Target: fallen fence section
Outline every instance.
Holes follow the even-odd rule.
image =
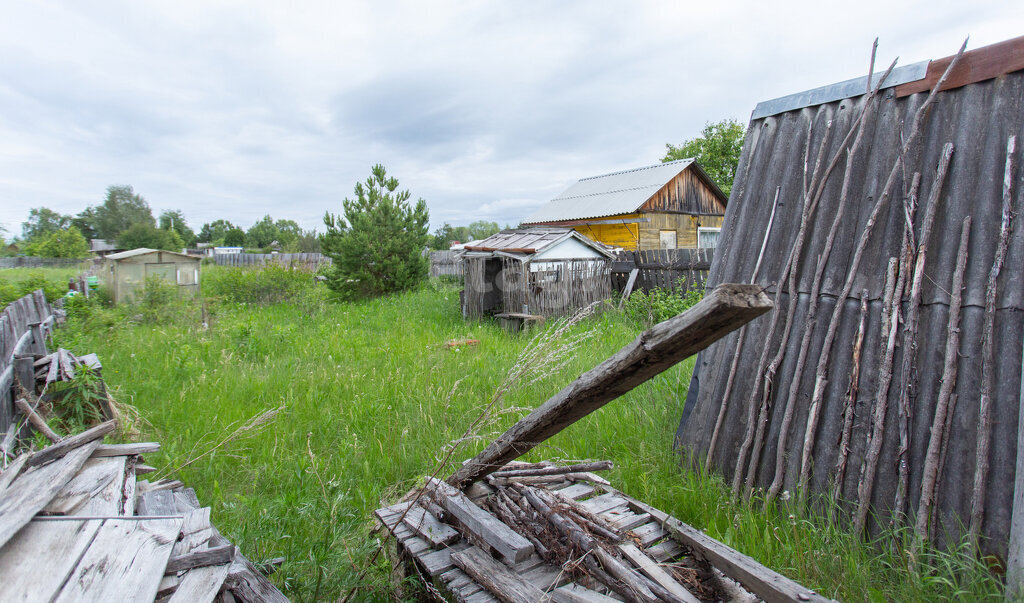
[[[399,557],[411,566],[445,597],[458,601],[683,601],[688,603],[702,600],[747,601],[759,598],[768,601],[824,601],[828,600],[663,512],[616,490],[605,479],[576,467],[513,462],[483,480],[475,482],[463,493],[439,480],[431,480],[421,497],[377,510],[374,515],[396,539]]]
[[[46,353],[45,342],[57,320],[56,312],[47,301],[41,289],[10,303],[0,314],[0,432],[6,432],[14,418],[14,398],[12,394],[12,388],[15,384],[14,362],[16,357],[35,354],[42,354]]]

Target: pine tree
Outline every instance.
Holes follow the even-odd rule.
[[[379,296],[412,288],[426,278],[429,264],[422,252],[428,241],[428,211],[424,199],[419,199],[413,207],[409,202],[410,191],[397,191],[399,184],[397,179],[387,176],[385,166],[377,164],[372,169],[371,176],[364,182],[355,185],[355,199],[346,198],[343,202],[344,217],[326,213],[324,220],[327,230],[321,237],[323,252],[332,259],[332,266],[327,276],[327,285],[342,298],[353,299]]]

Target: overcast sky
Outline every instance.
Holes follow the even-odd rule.
[[[324,211],[341,212],[341,202],[378,162],[430,208],[432,229],[444,222],[463,225],[479,218],[513,225],[579,178],[658,162],[666,144],[695,137],[706,122],[734,117],[745,123],[757,102],[865,74],[874,37],[881,37],[878,62],[883,67],[898,55],[902,64],[953,54],[968,34],[970,49],[1024,34],[1024,1],[800,3],[734,2],[289,2],[135,1],[116,2],[5,2],[0,5],[0,225],[18,235],[30,207],[46,206],[69,215],[101,202],[109,184],[131,184],[155,210],[181,209],[195,231],[205,222],[224,217],[246,229],[266,213],[321,230]]]

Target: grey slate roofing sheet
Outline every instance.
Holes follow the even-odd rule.
[[[117,260],[153,253],[160,252],[193,259],[200,259],[195,256],[191,256],[187,254],[163,250],[158,250],[146,248],[139,248],[107,255],[106,258]]]
[[[911,402],[908,508],[911,526],[917,510],[923,467],[942,370],[952,275],[963,218],[973,217],[964,288],[956,397],[946,458],[936,498],[938,544],[947,533],[957,538],[970,516],[981,375],[981,337],[987,279],[998,239],[1007,137],[1017,135],[1012,186],[1014,221],[996,298],[992,447],[983,532],[986,550],[1005,555],[1013,499],[1024,317],[1024,70],[939,93],[898,173],[892,200],[883,208],[852,282],[852,292],[841,303],[840,325],[832,348],[819,429],[813,443],[810,489],[819,493],[829,491],[836,467],[862,290],[870,300],[846,479],[841,485],[841,500],[855,500],[878,382],[882,288],[888,259],[898,255],[904,224],[902,204],[914,172],[921,172],[920,204],[931,194],[942,145],[951,141],[954,152],[927,248],[914,376],[918,387]],[[816,362],[822,356],[826,328],[850,270],[854,249],[926,93],[899,98],[883,93],[852,166],[848,208],[824,268],[816,321],[807,316],[815,270],[838,206],[845,162],[840,162],[827,184],[800,255],[796,283],[797,307],[779,369],[772,383],[765,441],[754,486],[767,486],[772,480],[786,405],[795,404],[789,441],[781,453],[786,467],[784,487],[792,490],[798,477]],[[708,288],[724,282],[750,282],[778,188],[780,201],[755,282],[764,284],[784,317],[791,293],[780,282],[783,266],[796,240],[803,202],[805,150],[809,144],[813,157],[827,131],[826,160],[836,154],[841,140],[865,102],[861,96],[797,109],[751,121],[708,281]],[[720,408],[725,407],[723,429],[711,464],[731,480],[745,433],[752,391],[765,345],[774,357],[783,336],[780,328],[768,342],[769,314],[748,326],[745,337],[730,335],[699,354],[677,441],[703,462]],[[904,345],[897,346],[882,451],[872,501],[879,523],[887,524],[896,491],[899,430],[896,401],[906,382],[900,369]],[[795,398],[788,398],[806,325],[811,325],[809,350]],[[724,396],[730,367],[738,349],[741,360],[728,397]],[[922,214],[920,207],[915,222],[919,237]]]
[[[534,249],[539,251],[548,246],[569,236],[573,230],[569,228],[529,228],[525,229],[512,229],[504,230],[491,236],[468,248],[474,251],[498,251],[512,249]]]
[[[581,179],[525,220],[523,224],[593,218],[636,212],[655,192],[694,162],[691,158]]]

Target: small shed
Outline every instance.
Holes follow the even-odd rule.
[[[201,258],[175,252],[142,248],[106,255],[98,276],[109,289],[114,303],[130,302],[136,290],[141,288],[148,277],[155,276],[177,286],[179,293],[197,294],[199,290]]]
[[[468,317],[509,312],[549,316],[564,315],[611,295],[610,266],[612,252],[605,246],[589,239],[570,227],[506,229],[473,245],[465,246],[463,259],[465,287],[463,298],[463,314]]]
[[[569,227],[598,242],[631,251],[659,249],[712,248],[717,245],[728,198],[693,158],[658,164],[581,179],[525,220],[522,225]]]

